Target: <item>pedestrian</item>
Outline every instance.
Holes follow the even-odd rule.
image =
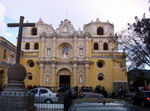
[[[126,97],[126,89],[124,89],[123,92],[123,97]]]
[[[119,90],[119,94],[120,98],[123,98],[123,90],[122,85]]]

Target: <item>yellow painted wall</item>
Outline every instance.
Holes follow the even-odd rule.
[[[35,62],[39,59],[35,58],[22,58],[21,60],[21,64],[25,66],[27,73],[31,72],[32,74],[32,80],[28,80],[27,77],[26,77],[24,81],[26,85],[39,85],[40,84],[39,80],[40,78],[39,67],[37,63]],[[28,66],[27,60],[28,61],[29,60],[33,60],[35,65],[36,66],[32,67]]]
[[[94,62],[91,66],[90,68],[91,72],[90,75],[91,81],[90,81],[92,86],[94,87],[98,85],[104,86],[107,91],[111,92],[112,91],[113,77],[114,79],[113,72],[113,64],[111,59],[107,58],[108,59],[104,58],[95,58],[91,60]],[[105,63],[104,67],[100,68],[97,66],[97,61],[99,60],[103,60]],[[100,81],[98,79],[98,73],[102,73],[106,76],[104,76],[104,80]]]
[[[7,71],[10,64],[7,63],[9,62],[8,59],[13,52],[14,55],[13,57],[14,61],[16,56],[15,55],[16,46],[15,46],[7,40],[5,38],[1,37],[0,38],[0,71],[4,71],[4,73],[0,74],[0,87],[1,87],[7,83]],[[6,50],[6,58],[4,58],[4,50]],[[11,50],[12,49],[14,50]]]

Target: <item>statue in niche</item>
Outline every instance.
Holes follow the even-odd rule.
[[[68,46],[65,46],[62,48],[63,58],[66,59],[66,55],[68,55]]]
[[[64,32],[67,32],[67,26],[65,24],[64,28]]]

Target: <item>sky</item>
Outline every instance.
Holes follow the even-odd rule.
[[[95,21],[97,17],[102,22],[106,22],[107,20],[115,26],[115,32],[119,32],[119,31],[127,26],[127,23],[133,23],[134,21],[135,16],[142,17],[144,12],[145,14],[146,12],[146,16],[149,17],[149,9],[150,3],[149,5],[148,0],[0,0],[0,36],[2,36],[14,44],[16,44],[16,39],[18,32],[18,28],[13,28],[7,27],[7,23],[15,23],[19,22],[20,15],[25,17],[24,22],[36,22],[41,18],[44,22],[48,24],[52,24],[52,25],[54,29],[58,28],[59,24],[60,24],[61,20],[67,19],[70,20],[75,29],[78,30],[79,28],[83,28],[84,24],[91,22],[91,20]]]

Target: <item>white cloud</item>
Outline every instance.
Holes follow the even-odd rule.
[[[5,7],[1,2],[0,4],[0,35],[3,35],[4,33],[4,26],[5,28],[4,19],[5,11]]]
[[[121,28],[125,26],[129,22],[134,22],[134,17],[137,16],[142,17],[142,15],[145,11],[147,14],[149,5],[148,0],[3,0],[3,4],[5,4],[6,10],[6,16],[13,20],[14,21],[18,22],[21,15],[25,17],[25,21],[33,22],[37,22],[39,18],[42,18],[45,23],[52,24],[55,29],[59,26],[61,20],[68,19],[70,20],[73,25],[76,29],[81,28],[83,27],[84,23],[88,23],[92,20],[94,20],[95,21],[98,16],[100,20],[100,21],[105,22],[108,20],[112,23],[113,23],[115,27],[115,31],[117,31]],[[8,21],[11,22],[13,21]]]

